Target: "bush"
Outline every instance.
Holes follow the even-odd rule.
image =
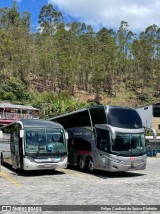
[[[31,98],[30,99],[30,95],[27,90],[27,89],[22,81],[18,79],[11,77],[13,78],[8,79],[3,83],[0,85],[0,98],[3,100],[7,100],[5,99],[13,101],[15,100],[16,101],[26,102],[30,100]]]
[[[38,92],[33,94],[34,100],[33,98],[32,103],[31,105],[35,107],[40,109],[40,117],[43,118],[49,118],[63,114],[70,112],[89,106],[89,104],[85,104],[78,101],[78,99],[72,96],[71,96],[67,93],[68,94],[62,92],[58,93],[51,92],[47,93],[48,92],[42,93],[38,93]]]
[[[2,95],[1,99],[6,100],[8,100],[12,102],[16,100],[16,96],[12,93],[14,92],[4,92]]]

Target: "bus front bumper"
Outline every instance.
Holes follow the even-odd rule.
[[[23,169],[26,170],[50,170],[59,169],[63,168],[62,169],[67,167],[67,158],[67,157],[63,159],[65,160],[55,163],[51,162],[47,163],[48,162],[44,163],[37,163],[30,160],[26,158],[24,158],[23,163],[24,163],[23,165]]]
[[[146,168],[146,164],[147,162],[146,158],[142,159],[144,158],[137,158],[137,159],[133,161],[129,160],[124,160],[120,162],[112,160],[110,160],[110,171],[113,172],[128,171],[144,170]]]

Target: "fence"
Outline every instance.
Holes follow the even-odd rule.
[[[8,120],[6,119],[10,120],[14,120],[25,119],[32,119],[37,118],[38,120],[38,117],[33,116],[35,115],[30,114],[26,114],[12,113],[0,113],[0,119]]]

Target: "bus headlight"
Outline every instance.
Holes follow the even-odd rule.
[[[62,156],[64,157],[61,157],[60,161],[64,161],[66,157],[67,159],[67,156],[66,156]]]

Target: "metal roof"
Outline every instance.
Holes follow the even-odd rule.
[[[31,110],[40,110],[31,106],[18,105],[7,103],[0,103],[0,108],[6,109],[4,108],[17,109]]]

